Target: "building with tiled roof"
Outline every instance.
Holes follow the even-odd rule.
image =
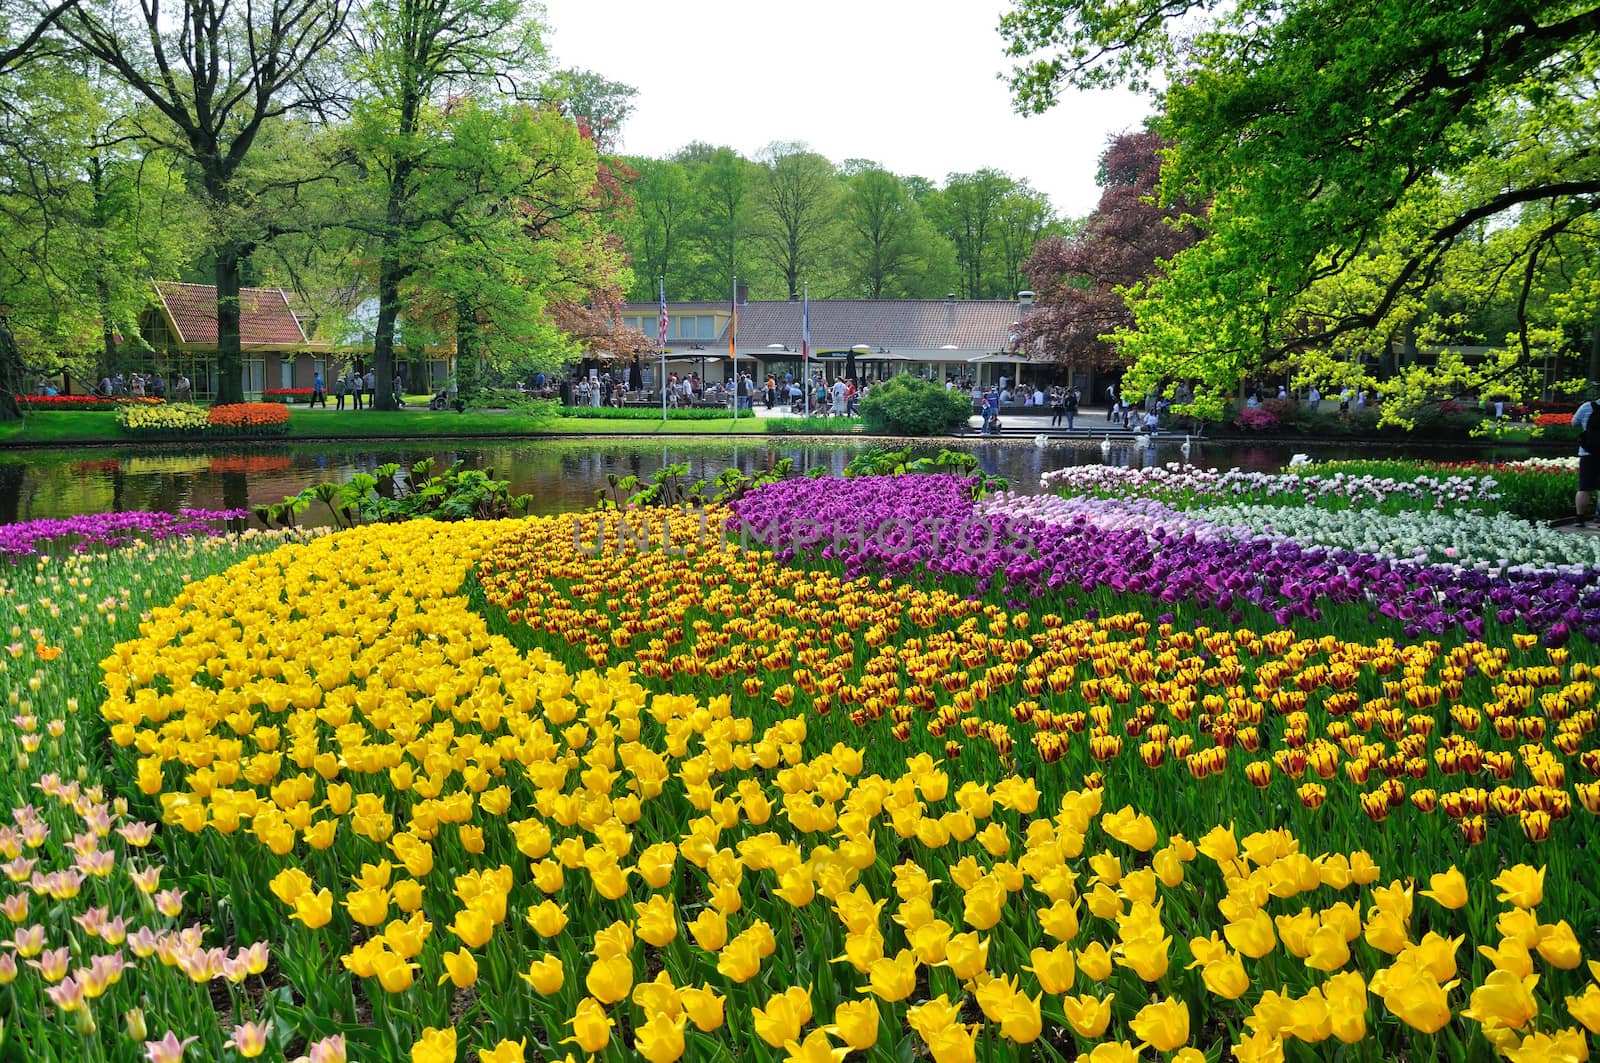
[[[241,288],[240,293],[241,345],[243,350],[295,350],[307,346],[308,339],[291,307],[288,294],[283,288]],[[216,288],[210,285],[176,282],[156,282],[154,287],[173,340],[179,349],[215,351],[218,337]]]
[[[858,375],[879,377],[907,371],[937,380],[970,378],[986,384],[1003,375],[1014,381],[1027,370],[1028,354],[1018,349],[1016,332],[1031,307],[1032,292],[1023,292],[1017,300],[814,300],[809,303],[812,367],[831,374],[842,371],[853,354]],[[712,380],[725,380],[732,371],[729,342],[732,305],[727,302],[668,302],[668,371],[705,371]],[[759,372],[801,372],[802,303],[795,301],[755,301],[739,304],[734,349],[740,359],[750,358]],[[623,308],[623,323],[654,337],[658,334],[659,304],[635,304]]]

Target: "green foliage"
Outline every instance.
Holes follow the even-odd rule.
[[[1213,415],[1241,380],[1263,370],[1289,371],[1299,383],[1381,383],[1385,421],[1402,426],[1440,397],[1497,389],[1517,397],[1554,375],[1600,374],[1600,365],[1582,363],[1594,335],[1600,266],[1591,249],[1600,231],[1600,170],[1590,136],[1600,112],[1592,77],[1600,47],[1600,21],[1590,9],[1544,0],[1518,6],[1471,0],[1421,6],[1333,0],[1253,0],[1201,9],[1153,0],[1019,0],[1001,24],[1016,60],[1011,83],[1019,108],[1036,111],[1054,105],[1062,86],[1160,85],[1156,128],[1174,144],[1165,159],[1162,198],[1206,205],[1202,242],[1172,259],[1164,275],[1127,292],[1135,323],[1112,336],[1122,356],[1134,362],[1124,386],[1134,395],[1176,376],[1199,380],[1196,403]],[[1463,347],[1490,347],[1488,357],[1465,357]]]
[[[658,407],[605,407],[563,406],[555,405],[553,415],[564,419],[579,420],[611,420],[662,421],[662,410]],[[709,408],[685,408],[667,410],[668,421],[703,421],[728,419],[728,410]]]
[[[970,417],[970,401],[965,394],[948,390],[937,384],[907,374],[894,377],[867,390],[861,401],[862,420],[870,430],[914,436],[938,435]]]
[[[862,427],[861,418],[851,417],[797,416],[799,417],[766,418],[765,423],[767,434],[788,435],[847,435],[857,433]]]
[[[793,459],[783,458],[751,475],[733,467],[726,468],[710,481],[703,479],[689,482],[690,469],[687,463],[668,464],[656,471],[648,484],[622,502],[620,494],[637,486],[637,477],[608,475],[608,485],[596,491],[598,506],[602,508],[696,507],[733,502],[759,486],[787,479],[793,473]]]
[[[310,486],[278,503],[252,508],[252,512],[265,528],[295,528],[297,519],[316,501],[326,507],[335,527],[351,527],[360,522],[397,522],[415,519],[451,521],[475,519],[501,519],[526,514],[533,495],[512,496],[509,481],[494,480],[493,470],[469,470],[459,460],[437,474],[431,457],[404,470],[397,462],[378,466],[371,474],[359,473],[343,486],[327,482]]]

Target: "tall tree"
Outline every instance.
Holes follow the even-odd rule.
[[[1106,367],[1117,363],[1115,348],[1103,337],[1133,322],[1123,291],[1155,275],[1162,262],[1194,243],[1199,234],[1193,225],[1180,224],[1187,212],[1180,205],[1158,206],[1153,197],[1160,176],[1162,143],[1158,134],[1147,131],[1113,137],[1101,159],[1099,181],[1103,190],[1096,208],[1073,236],[1046,238],[1035,247],[1023,268],[1036,294],[1036,304],[1023,327],[1022,338],[1035,350],[1055,360],[1083,367]]]
[[[902,183],[895,175],[871,165],[857,168],[847,177],[843,208],[852,272],[852,287],[868,300],[882,298],[896,280],[910,252],[910,239],[913,222],[911,200]]]
[[[530,94],[542,60],[539,22],[519,0],[370,0],[360,13],[358,29],[359,75],[368,92],[357,102],[357,142],[377,196],[378,214],[370,223],[376,244],[378,303],[373,359],[379,380],[394,376],[396,323],[402,310],[402,287],[421,262],[427,241],[444,238],[427,223],[438,218],[426,216],[430,198],[416,195],[429,167],[429,155],[442,144],[436,120],[449,95],[495,84],[514,95]],[[387,387],[378,389],[378,408],[391,408],[394,400]]]
[[[824,250],[831,245],[830,223],[836,194],[833,166],[827,159],[797,142],[775,142],[766,148],[760,160],[763,172],[754,192],[758,211],[758,236],[770,266],[781,276],[790,300],[799,297],[801,277],[822,265]]]
[[[751,227],[749,193],[752,164],[730,148],[691,144],[674,158],[689,167],[696,204],[695,223],[687,234],[691,245],[693,280],[690,287],[695,298],[720,298],[728,292],[731,280],[740,270],[740,248],[747,242]]]
[[[1026,286],[1025,263],[1039,240],[1056,227],[1055,215],[1047,196],[1032,189],[1026,181],[1018,181],[1013,188],[1000,202],[994,227],[994,273],[999,279],[1002,297],[1012,297]]]
[[[218,234],[212,252],[217,299],[219,403],[240,401],[243,393],[239,293],[243,263],[258,241],[268,235],[250,211],[250,198],[261,190],[240,180],[265,125],[297,110],[315,110],[328,106],[334,82],[313,70],[341,34],[348,11],[348,0],[258,0],[238,6],[214,0],[181,0],[174,12],[162,7],[159,0],[85,0],[61,15],[59,26],[77,47],[149,104],[157,117],[140,128],[144,140],[171,152],[191,167]]]
[[[665,280],[674,294],[681,292],[686,262],[685,245],[696,214],[692,188],[681,164],[671,160],[637,159],[629,163],[637,175],[631,186],[634,205],[630,239],[637,278],[631,298],[648,302],[655,297],[658,280]]]
[[[1016,65],[1011,84],[1018,108],[1037,112],[1056,104],[1063,86],[1161,85],[1159,130],[1172,142],[1162,193],[1212,203],[1206,238],[1174,261],[1166,277],[1140,290],[1134,302],[1136,326],[1119,340],[1138,360],[1136,376],[1154,378],[1181,366],[1204,371],[1221,386],[1287,354],[1367,330],[1388,331],[1398,307],[1420,303],[1442,275],[1453,251],[1481,227],[1514,224],[1526,211],[1543,218],[1541,239],[1523,241],[1519,263],[1536,277],[1544,247],[1600,208],[1600,164],[1592,145],[1597,113],[1593,74],[1600,41],[1600,7],[1591,2],[1455,0],[1419,5],[1373,0],[1247,0],[1224,8],[1154,0],[1018,0],[1001,25]],[[1386,259],[1388,272],[1362,301],[1341,303],[1338,316],[1298,328],[1301,302],[1322,281],[1375,260]],[[1517,342],[1525,361],[1536,353],[1526,326]]]
[[[599,153],[605,155],[615,151],[622,125],[632,111],[637,89],[624,83],[609,79],[596,72],[579,68],[570,68],[553,72],[543,87],[543,97],[559,105],[562,113],[572,119],[592,140]]]
[[[936,200],[935,219],[941,230],[954,245],[960,278],[959,293],[965,299],[980,299],[1002,294],[987,273],[1000,205],[1015,185],[1012,179],[1000,172],[986,168],[970,174],[951,174]]]

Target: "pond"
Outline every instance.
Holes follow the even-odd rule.
[[[821,466],[838,475],[852,456],[872,443],[866,440],[641,440],[594,437],[581,439],[289,445],[251,448],[118,450],[0,451],[0,523],[116,511],[241,508],[275,502],[320,481],[341,482],[390,461],[408,465],[432,456],[442,468],[457,460],[510,480],[515,493],[532,493],[535,513],[565,512],[589,506],[609,474],[647,478],[667,463],[688,463],[692,478],[710,478],[731,465],[749,472],[791,457],[798,472]],[[1203,466],[1269,470],[1281,468],[1295,452],[1306,452],[1316,459],[1363,457],[1410,457],[1442,460],[1511,459],[1528,456],[1527,448],[1448,445],[1377,446],[1347,443],[1319,445],[1303,441],[1211,442],[1195,440],[1187,460]],[[1040,448],[1030,440],[965,443],[988,473],[1008,478],[1018,491],[1037,491],[1041,472],[1077,464],[1156,465],[1185,460],[1175,437],[1143,448],[1115,442],[1107,455],[1093,438]],[[942,442],[922,447],[932,453]]]

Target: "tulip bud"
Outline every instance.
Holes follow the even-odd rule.
[[[142,1042],[146,1040],[148,1032],[142,1009],[134,1008],[128,1010],[125,1014],[125,1024],[127,1033],[130,1039],[136,1042]]]

